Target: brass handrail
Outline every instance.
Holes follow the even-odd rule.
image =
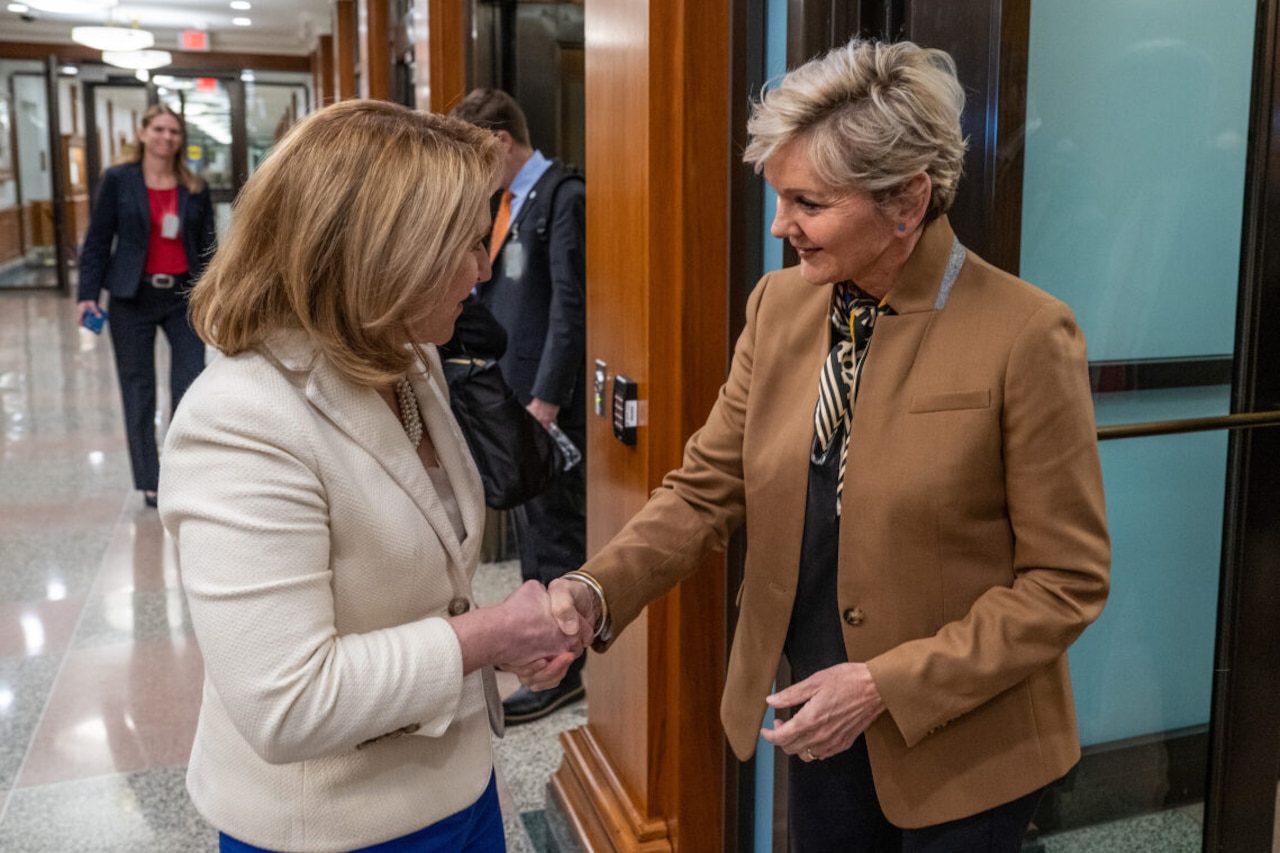
[[[1216,430],[1274,426],[1280,426],[1280,409],[1262,412],[1242,413],[1208,417],[1122,424],[1099,427],[1096,435],[1099,441],[1114,439],[1143,437],[1157,435]]]

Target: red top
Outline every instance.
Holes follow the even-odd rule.
[[[180,227],[172,238],[164,238],[162,229],[165,216],[170,214],[176,217],[178,213],[178,191],[176,187],[166,190],[147,189],[151,218],[150,237],[147,256],[144,268],[144,274],[174,274],[185,273],[189,270]]]

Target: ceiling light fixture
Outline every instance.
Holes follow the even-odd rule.
[[[246,0],[231,0],[230,4],[230,8],[240,11],[246,11],[252,9],[252,4]]]
[[[172,55],[169,51],[159,50],[135,50],[133,51],[104,51],[102,55],[103,62],[116,67],[134,70],[144,69],[151,70],[167,66],[172,63]]]
[[[9,3],[7,6],[7,11],[20,14],[28,12],[30,8],[26,5],[21,3]]]
[[[81,26],[72,28],[71,35],[72,40],[93,49],[105,51],[122,51],[143,50],[152,47],[155,42],[154,35],[149,31],[136,28],[127,28],[111,26]]]
[[[234,17],[232,20],[233,25],[244,27],[251,26],[252,22],[250,18],[244,17]]]

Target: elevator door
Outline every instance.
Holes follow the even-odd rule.
[[[1235,497],[1241,494],[1243,469],[1233,470],[1233,432],[1253,425],[1239,416],[1245,339],[1238,320],[1249,307],[1242,275],[1257,4],[1251,0],[1195,0],[1166,4],[1104,0],[1034,0],[1030,5],[1021,232],[1021,275],[1072,305],[1088,340],[1113,550],[1112,591],[1105,613],[1071,649],[1070,658],[1084,758],[1068,777],[1051,789],[1035,821],[1045,850],[1112,848],[1123,838],[1137,850],[1200,851],[1206,842],[1205,802],[1224,795],[1210,788],[1213,743],[1224,734],[1214,712],[1222,644],[1230,635],[1230,602],[1223,591],[1236,570]]]

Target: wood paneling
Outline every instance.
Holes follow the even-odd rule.
[[[650,490],[680,461],[684,442],[704,421],[727,371],[729,177],[734,157],[730,142],[730,0],[592,0],[585,9],[588,208],[588,361],[605,360],[610,380],[619,373],[638,383],[642,418],[635,448],[615,441],[608,418],[588,418],[588,550],[594,553],[643,505]],[[590,698],[588,726],[565,735],[566,760],[551,782],[555,798],[589,850],[720,850],[725,742],[717,716],[724,671],[724,559],[708,556],[700,572],[632,624],[606,656],[593,656],[586,669]]]
[[[317,45],[311,56],[312,69],[316,106],[318,108],[334,103],[335,81],[333,50],[333,36],[327,34],[318,37]]]
[[[445,114],[462,99],[468,90],[466,71],[468,51],[468,26],[469,16],[465,4],[454,0],[414,0],[418,5],[426,8],[425,27],[415,26],[415,80],[416,98],[419,108]],[[423,20],[420,14],[415,20]]]
[[[360,97],[386,100],[390,98],[390,36],[388,0],[356,0],[357,6],[359,63],[361,71],[359,85]]]
[[[357,96],[355,75],[357,40],[356,23],[356,8],[354,0],[335,0],[333,8],[333,29],[335,94],[336,100],[343,100]]]
[[[52,246],[55,244],[55,235],[53,205],[53,200],[36,200],[26,207],[25,213],[28,217],[29,229],[26,233],[30,235],[30,244],[28,248]]]
[[[21,214],[20,208],[15,207],[0,210],[0,265],[23,257]]]
[[[245,68],[268,71],[306,72],[310,70],[310,59],[305,56],[216,52],[189,52],[170,50],[174,61],[163,73],[183,73],[193,71],[239,71]],[[60,61],[82,61],[101,62],[101,52],[74,43],[58,44],[0,41],[0,58],[46,60],[51,55],[56,55]]]

